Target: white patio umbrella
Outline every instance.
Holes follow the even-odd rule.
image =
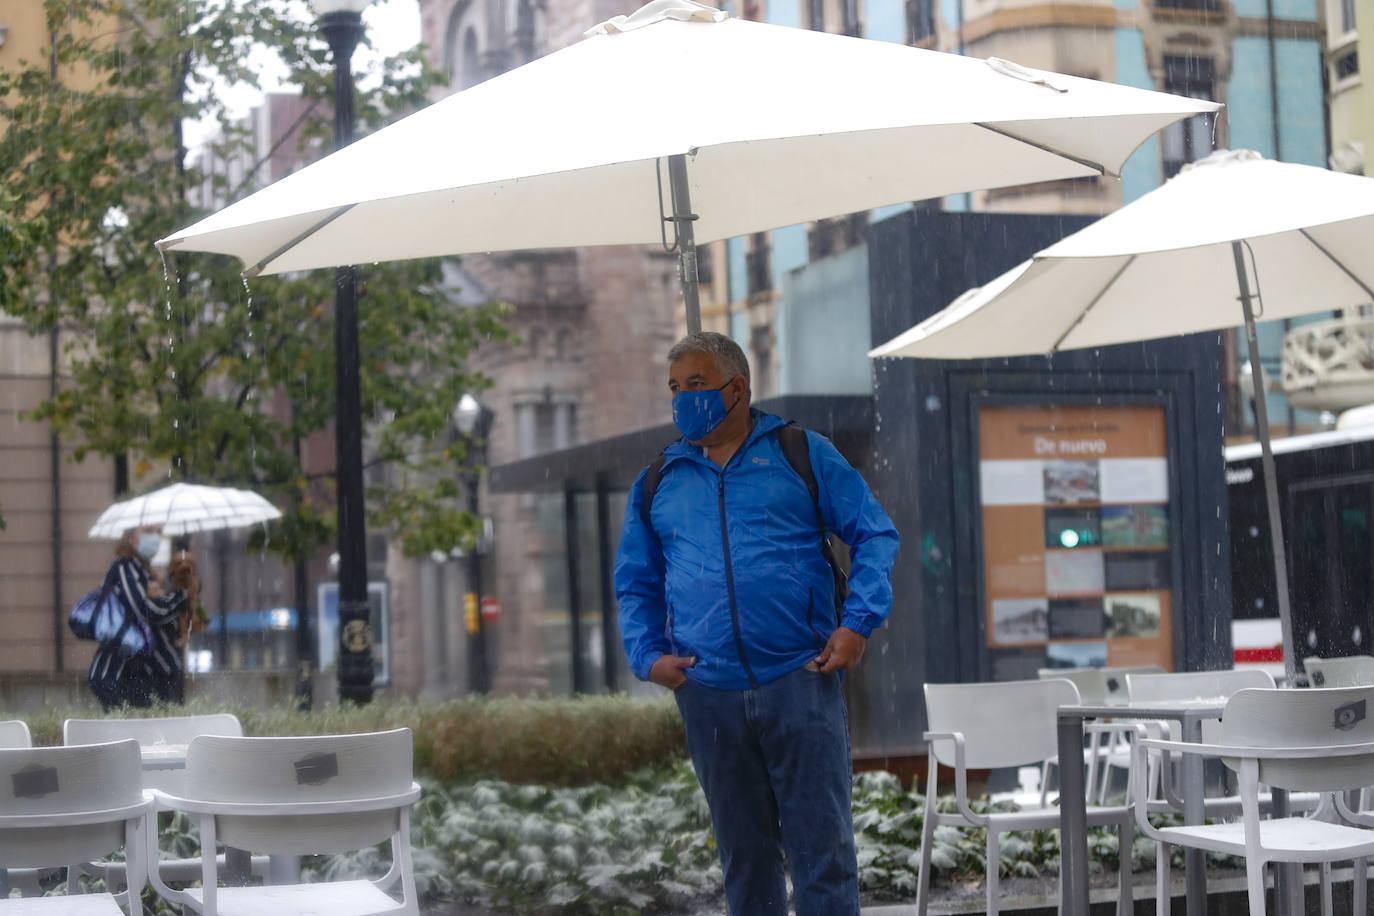
[[[1267,161],[1252,151],[1222,151],[1193,164],[1159,188],[1046,249],[982,287],[968,291],[943,310],[869,353],[871,357],[906,356],[951,359],[1043,354],[1245,325],[1253,378],[1261,378],[1255,322],[1358,307],[1374,301],[1374,179],[1308,166]],[[1286,672],[1292,681],[1296,663],[1287,575],[1265,397],[1254,398],[1270,522]]]
[[[423,109],[158,242],[160,248],[217,252],[241,258],[246,275],[481,251],[677,241],[691,329],[697,329],[695,244],[890,204],[978,189],[1093,175],[1113,175],[1148,136],[1182,118],[1221,107],[1214,103],[894,44],[740,20],[688,0],[656,0],[632,14],[592,28],[585,39]]]
[[[118,538],[128,529],[151,524],[161,525],[164,535],[174,535],[242,527],[279,518],[282,514],[263,497],[251,491],[233,488],[177,483],[129,500],[113,504],[103,512],[87,535],[92,538]]]

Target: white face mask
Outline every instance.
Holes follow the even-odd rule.
[[[137,553],[146,560],[151,561],[161,547],[162,541],[161,535],[154,533],[142,533],[139,538],[137,548]]]

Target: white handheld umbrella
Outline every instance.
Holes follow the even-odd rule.
[[[88,533],[90,538],[119,538],[126,530],[144,525],[160,525],[164,534],[173,535],[241,527],[278,518],[282,514],[263,497],[251,491],[231,488],[177,483],[111,506],[104,511]]]
[[[1261,378],[1254,321],[1355,308],[1374,301],[1374,179],[1308,166],[1269,161],[1250,151],[1218,152],[1190,166],[1159,188],[1051,246],[982,287],[968,291],[943,310],[869,353],[871,357],[904,356],[950,359],[1043,354],[1245,325],[1253,378]],[[1264,396],[1254,399],[1270,521],[1286,670],[1291,682],[1296,668],[1286,564]]]
[[[678,241],[690,327],[697,328],[695,244],[875,207],[983,188],[1115,173],[1142,141],[1177,119],[1220,108],[1213,103],[945,53],[741,20],[688,0],[656,0],[631,15],[596,26],[582,41],[442,100],[158,242],[163,249],[210,251],[239,257],[247,275],[479,251]],[[748,89],[763,83],[773,88],[765,102]]]

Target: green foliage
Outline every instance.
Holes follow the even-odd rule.
[[[221,162],[254,157],[247,130],[226,117],[224,87],[256,85],[261,64],[248,58],[250,47],[267,48],[313,106],[293,143],[329,135],[333,64],[313,22],[297,20],[279,0],[43,0],[52,41],[45,56],[0,74],[0,303],[35,335],[60,326],[67,342],[65,386],[31,415],[77,442],[76,453],[136,456],[138,474],[250,487],[266,494],[287,516],[268,536],[266,546],[289,559],[309,557],[333,538],[334,515],[318,508],[329,479],[305,474],[298,446],[334,417],[333,270],[243,281],[237,261],[214,255],[172,254],[163,260],[152,243],[206,214],[192,200],[231,201],[255,189],[256,166],[242,184],[230,186],[224,166],[202,171],[188,157],[182,130],[185,119],[217,122],[221,134],[212,147]],[[440,262],[432,259],[374,265],[361,272],[359,310],[363,409],[373,455],[389,472],[367,493],[372,525],[389,529],[410,553],[472,545],[476,524],[459,509],[453,479],[466,467],[468,456],[451,431],[451,410],[464,391],[482,389],[490,381],[465,366],[475,346],[505,336],[502,307],[460,307],[443,290]],[[417,50],[385,61],[375,72],[360,74],[355,123],[361,135],[422,104],[438,79]]]
[[[230,712],[238,717],[248,736],[273,736],[358,733],[407,726],[414,732],[415,770],[445,784],[485,779],[551,786],[570,786],[619,783],[646,766],[663,766],[685,756],[685,742],[678,712],[671,698],[638,699],[620,695],[543,699],[472,696],[444,702],[418,702],[380,698],[365,706],[346,704],[304,713],[291,705],[268,708],[196,698],[183,707],[122,710],[118,715],[132,717]],[[50,708],[25,716],[36,745],[60,745],[63,719],[93,715],[92,711]]]

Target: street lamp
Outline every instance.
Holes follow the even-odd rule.
[[[364,704],[372,700],[373,665],[367,581],[360,389],[360,364],[355,270],[351,265],[336,268],[335,313],[336,396],[336,481],[338,524],[339,580],[338,616],[339,620],[338,673],[340,698]],[[335,150],[353,142],[353,85],[350,59],[363,33],[361,13],[371,0],[312,0],[312,6],[320,17],[320,29],[329,44],[335,68]]]
[[[479,506],[480,465],[486,462],[486,437],[494,417],[494,412],[470,393],[464,393],[454,411],[454,424],[465,440],[468,469],[466,476],[468,492],[468,511],[480,519]],[[469,690],[475,693],[486,693],[491,688],[487,660],[485,623],[480,612],[481,588],[481,533],[467,555],[469,592],[465,597],[465,616],[469,635],[468,652]]]

